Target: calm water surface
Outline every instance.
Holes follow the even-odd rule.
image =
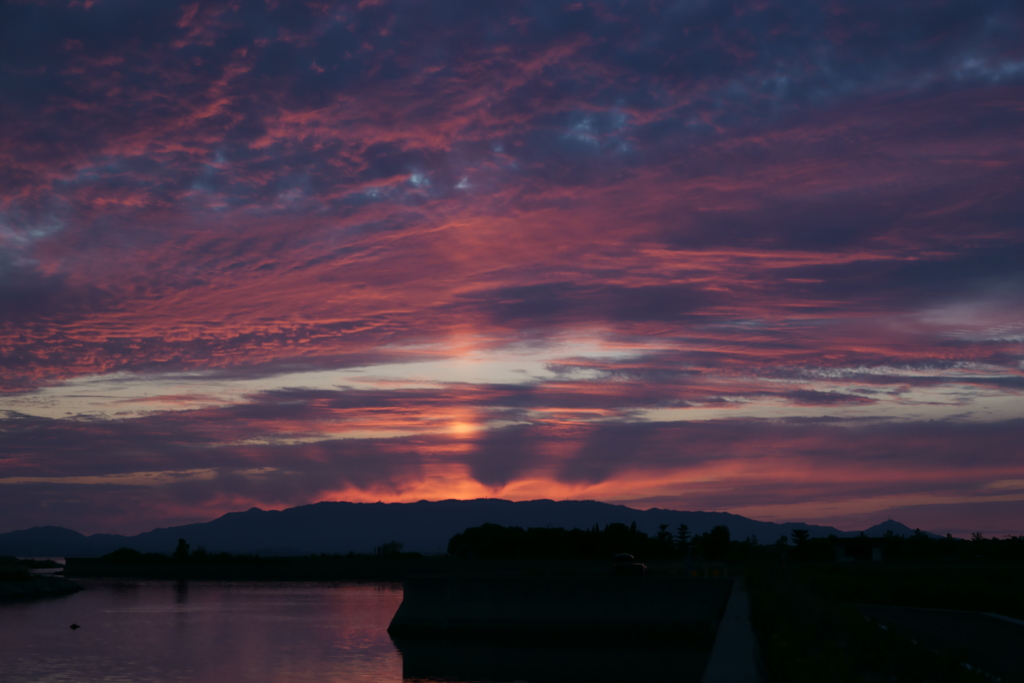
[[[539,647],[464,646],[427,641],[394,643],[385,630],[402,600],[401,583],[182,582],[81,579],[85,590],[72,596],[28,603],[0,605],[0,683],[205,683],[400,682],[427,681],[561,683],[591,682],[698,683],[707,659],[707,653]]]
[[[401,584],[259,583],[79,580],[86,590],[71,596],[23,604],[0,605],[0,678],[4,683],[77,682],[206,682],[402,681],[402,657],[385,630],[402,600]],[[81,624],[80,630],[69,629],[71,623]]]

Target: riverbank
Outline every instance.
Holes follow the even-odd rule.
[[[83,589],[75,582],[65,578],[53,576],[37,576],[13,580],[0,580],[0,602],[10,602],[58,597],[75,593]]]
[[[606,561],[571,560],[553,561],[529,560],[496,560],[434,556],[381,557],[360,555],[342,556],[264,557],[224,555],[200,559],[174,560],[166,556],[144,556],[141,560],[118,561],[107,558],[67,558],[63,575],[72,578],[101,578],[292,581],[402,581],[411,576],[422,575],[470,576],[570,577],[607,576],[611,565]],[[650,563],[649,575],[653,577],[696,576],[711,578],[724,576],[728,571],[719,564],[693,564],[675,561]]]
[[[972,611],[1018,615],[1022,591],[1018,578],[1023,568],[1017,563],[954,562],[943,563],[760,563],[743,568],[750,588],[751,617],[769,679],[804,683],[882,680],[907,683],[927,680],[966,683],[990,683],[999,672],[991,663],[1015,657],[1020,636],[982,638],[985,648],[974,647],[979,639],[968,633],[978,621]],[[990,626],[1001,634],[1009,630],[996,623]],[[1004,680],[1020,681],[1018,670]],[[964,611],[954,614],[953,607]]]
[[[120,562],[102,558],[66,558],[64,576],[75,578],[108,578],[257,581],[315,581],[366,580],[399,581],[412,574],[445,571],[445,558],[416,558],[396,560],[367,557],[246,557],[242,556],[208,561],[174,561],[168,558],[161,561],[137,562]]]

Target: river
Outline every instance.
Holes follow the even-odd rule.
[[[404,644],[401,651],[385,630],[402,600],[401,583],[322,583],[94,580],[81,579],[85,590],[70,596],[28,603],[0,605],[0,679],[5,683],[253,683],[449,681],[567,681],[698,681],[707,656],[673,652],[622,650],[573,650],[546,648],[465,647],[426,643]]]

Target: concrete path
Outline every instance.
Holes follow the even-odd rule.
[[[743,577],[737,577],[734,582],[732,591],[718,631],[709,662],[702,678],[702,683],[761,683],[760,660],[756,638],[749,617],[749,600]]]
[[[989,673],[1007,680],[1024,680],[1024,622],[1004,616],[977,612],[869,605],[856,605],[864,614],[881,623],[891,625],[932,648],[964,652],[965,661]]]

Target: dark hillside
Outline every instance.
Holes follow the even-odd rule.
[[[762,522],[723,512],[690,512],[654,509],[644,511],[595,501],[559,501],[544,500],[515,502],[493,499],[481,499],[468,501],[452,500],[403,504],[326,502],[271,512],[257,509],[227,514],[210,522],[159,529],[129,537],[100,534],[87,537],[67,529],[47,527],[0,534],[0,554],[27,556],[71,556],[96,557],[125,546],[144,552],[171,553],[179,538],[185,538],[193,548],[203,547],[210,552],[254,553],[265,555],[293,555],[313,553],[369,553],[382,544],[397,540],[405,550],[430,554],[444,553],[452,536],[468,528],[488,523],[526,528],[537,527],[590,528],[597,524],[635,524],[639,530],[654,536],[662,523],[673,529],[685,523],[693,534],[701,534],[721,525],[729,527],[733,540],[756,536],[761,543],[770,543],[799,529],[807,529],[811,538],[834,534],[841,537],[855,535],[832,528],[796,523],[779,524]]]

